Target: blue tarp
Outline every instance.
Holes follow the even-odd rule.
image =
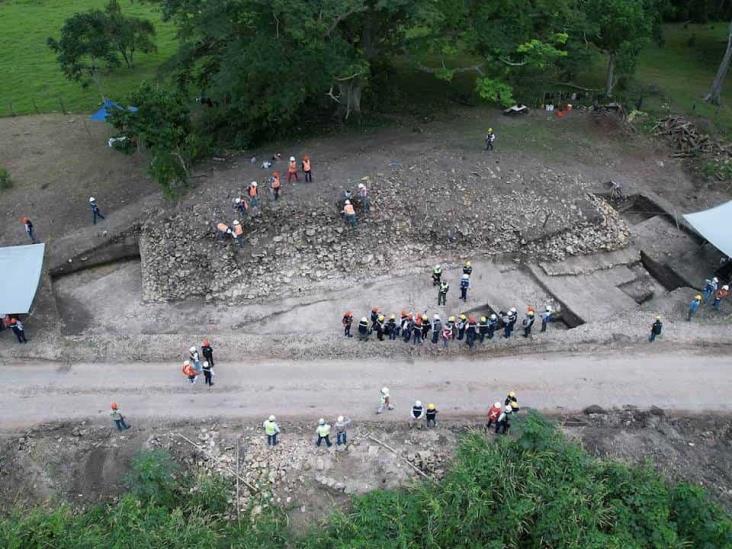
[[[122,109],[123,107],[109,99],[104,99],[102,105],[96,112],[89,116],[89,119],[96,121],[105,121],[109,113],[113,109]],[[127,108],[130,112],[136,112],[138,109],[135,107],[131,106]]]
[[[39,284],[42,269],[45,244],[41,243],[31,245],[4,247],[0,248],[0,315],[11,314],[23,314],[29,312]]]
[[[685,219],[700,235],[728,257],[732,257],[732,200],[723,204],[709,209],[694,213],[682,215]]]

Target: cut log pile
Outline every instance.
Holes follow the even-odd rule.
[[[673,157],[682,158],[698,156],[703,154],[721,158],[728,158],[732,156],[732,151],[729,145],[723,145],[700,131],[693,122],[680,115],[673,115],[661,119],[654,128],[654,133],[666,139],[674,149]]]

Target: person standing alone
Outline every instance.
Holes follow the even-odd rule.
[[[302,159],[301,167],[304,174],[304,178],[305,182],[312,182],[311,161],[309,155],[304,155]]]
[[[104,221],[105,217],[101,212],[98,206],[94,197],[93,196],[89,198],[89,205],[91,209],[93,216],[93,224],[96,224],[98,217]]]
[[[110,414],[119,432],[126,430],[130,428],[129,424],[126,424],[124,416],[120,412],[118,404],[114,401],[111,405],[111,412]]]

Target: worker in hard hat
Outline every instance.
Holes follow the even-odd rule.
[[[506,405],[501,413],[498,418],[495,431],[498,435],[498,433],[508,434],[510,427],[510,417],[512,414],[512,409],[510,405]]]
[[[652,323],[650,334],[648,338],[649,342],[654,342],[656,338],[662,334],[663,323],[660,316],[657,316],[653,324]]]
[[[281,183],[280,172],[276,170],[277,171],[273,171],[270,181],[270,186],[272,194],[274,201],[277,201],[279,198],[281,190]]]
[[[466,327],[466,343],[471,350],[474,345],[477,335],[477,323],[475,317],[471,315],[468,317]]]
[[[447,325],[446,323],[446,328],[450,330],[451,334],[451,338],[449,339],[455,339],[455,338],[457,334],[457,330],[456,319],[454,315],[450,315],[448,318]]]
[[[481,316],[478,322],[477,327],[480,343],[483,343],[488,332],[488,320],[486,316]]]
[[[409,424],[410,428],[416,426],[421,429],[422,422],[424,418],[424,414],[425,410],[421,401],[417,400],[413,405],[410,412],[410,420]]]
[[[443,327],[441,335],[444,349],[448,348],[450,340],[453,339],[453,330],[449,320],[447,324]],[[449,317],[454,318],[455,317]]]
[[[443,326],[439,314],[434,314],[432,322],[432,336],[431,341],[433,345],[437,345]]]
[[[130,427],[126,422],[124,416],[122,415],[118,405],[116,402],[111,402],[111,410],[110,414],[118,430],[121,431],[129,429]]]
[[[405,343],[409,343],[412,336],[412,332],[414,328],[414,320],[412,314],[408,314],[402,324],[401,328],[402,338]]]
[[[240,249],[244,246],[243,228],[239,220],[234,220],[232,224],[232,235],[234,239],[237,243]]]
[[[449,290],[449,286],[448,282],[443,280],[440,284],[438,292],[438,306],[442,305],[446,305],[446,300],[447,294]]]
[[[247,194],[249,198],[249,205],[253,208],[258,207],[259,201],[259,195],[258,184],[256,181],[252,181],[248,186],[246,190]]]
[[[335,428],[337,439],[336,445],[338,446],[347,444],[347,426],[351,423],[351,419],[340,415],[337,419],[334,426]]]
[[[456,339],[460,341],[464,340],[468,320],[466,315],[463,313],[458,316],[460,317],[456,323],[457,335]]]
[[[341,213],[343,214],[345,220],[352,228],[356,228],[356,221],[357,223],[356,217],[355,210],[350,200],[345,200],[344,207]]]
[[[473,275],[472,274],[472,265],[470,261],[465,261],[462,270],[463,274],[467,274],[469,276]]]
[[[362,317],[358,325],[358,330],[359,340],[364,341],[368,340],[369,334],[369,329],[368,320],[366,317]]]
[[[394,407],[391,403],[391,398],[389,389],[386,387],[382,387],[380,394],[380,405],[377,410],[377,414],[381,414],[385,409],[393,411]]]
[[[278,444],[277,437],[280,432],[280,428],[276,421],[276,417],[274,415],[270,415],[268,419],[263,422],[263,426],[267,439],[267,445],[273,447]]]
[[[360,200],[363,211],[367,213],[370,211],[370,204],[369,191],[364,183],[358,183],[358,196]]]
[[[486,429],[490,429],[490,427],[498,422],[498,419],[503,410],[503,407],[500,402],[496,401],[491,407],[488,412],[487,416],[487,420]]]
[[[289,159],[287,181],[289,184],[294,178],[298,183],[299,181],[297,163],[295,157],[291,156]]]
[[[717,277],[713,277],[712,279],[705,279],[705,285],[703,289],[703,298],[705,303],[708,302],[717,290],[718,288],[719,281]]]
[[[197,383],[196,382],[198,374],[191,364],[189,360],[183,362],[182,372],[188,379],[191,384]]]
[[[548,324],[552,319],[553,311],[551,306],[546,305],[544,311],[540,312],[541,323],[541,327],[540,332],[545,332]]]
[[[217,239],[221,240],[225,240],[228,236],[233,236],[232,232],[228,225],[220,221],[216,226],[217,232]]]
[[[528,338],[531,334],[531,330],[535,319],[535,311],[530,307],[527,312],[525,317],[522,322],[523,330],[524,330],[523,335],[524,338]]]
[[[729,285],[724,285],[714,293],[714,297],[713,306],[716,310],[720,310],[721,303],[723,299],[727,298],[729,295]]]
[[[30,239],[33,244],[37,243],[38,241],[35,236],[33,231],[34,227],[32,222],[28,216],[21,216],[20,220],[24,227],[26,233]]]
[[[394,340],[398,337],[399,329],[396,319],[396,314],[392,313],[387,321],[385,325],[385,333],[388,337],[390,341]]]
[[[301,168],[304,174],[304,178],[305,182],[312,182],[311,160],[308,154],[302,156]]]
[[[488,128],[485,138],[485,141],[486,151],[493,151],[494,149],[494,144],[496,137],[493,128]]]
[[[316,446],[320,447],[322,441],[325,441],[327,447],[330,448],[332,444],[329,437],[331,430],[331,425],[327,423],[324,418],[320,418],[316,430],[317,437]]]
[[[353,321],[353,313],[350,311],[346,311],[343,316],[342,321],[344,328],[344,337],[352,337],[351,333],[351,329]]]
[[[380,308],[376,306],[375,306],[371,308],[370,319],[371,324],[369,329],[369,333],[373,333],[373,332],[376,328],[377,321],[380,314]]]
[[[378,314],[374,327],[377,334],[377,339],[382,342],[384,338],[385,326],[385,318],[383,314]]]
[[[203,361],[202,366],[202,371],[204,375],[204,383],[210,387],[214,386],[213,377],[215,375],[213,367],[208,361]]]
[[[432,329],[432,323],[429,318],[428,314],[422,314],[421,330],[421,334],[422,340],[426,340],[428,338],[430,330]]]
[[[434,403],[430,403],[427,405],[427,409],[425,413],[426,425],[428,428],[432,427],[432,428],[436,427],[436,418],[438,411]]]
[[[89,198],[89,205],[91,209],[93,216],[93,224],[96,224],[98,218],[105,219],[105,217],[101,212],[94,197],[93,196]]]
[[[470,286],[470,275],[464,273],[461,277],[460,284],[460,293],[461,291],[460,299],[466,302],[467,300],[467,293]]]
[[[498,326],[498,316],[493,312],[489,317],[488,321],[488,325],[487,338],[489,339],[493,339],[496,330]]]
[[[233,199],[233,205],[234,209],[238,212],[240,216],[246,216],[248,208],[248,204],[247,200],[241,197],[237,197]]]
[[[700,306],[702,299],[702,294],[697,294],[690,302],[688,310],[687,321],[691,321],[692,317],[696,314]]]
[[[189,361],[200,375],[202,369],[201,364],[200,354],[195,346],[191,346],[189,350]]]
[[[518,404],[517,397],[515,391],[510,391],[507,395],[504,401],[505,406],[506,405],[510,405],[514,403]]]
[[[422,343],[422,315],[415,314],[413,319],[412,334],[413,338],[412,340],[415,345]]]
[[[209,363],[213,368],[214,364],[213,350],[210,342],[208,338],[204,338],[202,342],[201,349],[203,356]]]
[[[438,264],[433,267],[432,276],[433,286],[439,286],[441,282],[442,270],[442,266]]]

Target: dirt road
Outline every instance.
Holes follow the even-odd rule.
[[[444,416],[483,414],[488,403],[503,397],[508,389],[517,390],[522,405],[550,412],[575,411],[593,403],[606,407],[630,404],[645,408],[653,405],[677,411],[732,411],[732,359],[725,356],[704,356],[685,351],[676,353],[588,356],[553,354],[477,361],[463,360],[448,362],[304,362],[218,363],[214,388],[209,390],[202,381],[190,386],[177,363],[81,364],[69,366],[51,363],[5,365],[1,367],[4,387],[0,403],[0,424],[8,428],[61,419],[105,417],[112,399],[120,403],[130,417],[175,419],[213,417],[261,418],[271,413],[284,417],[329,417],[343,413],[362,419],[373,417],[381,386],[390,386],[397,409],[383,418],[403,419],[413,399],[436,403]]]

